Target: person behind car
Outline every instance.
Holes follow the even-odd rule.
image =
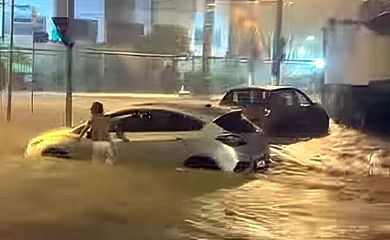
[[[108,120],[104,115],[104,110],[103,105],[99,102],[94,102],[90,109],[91,113],[91,117],[89,121],[85,125],[80,133],[79,138],[80,140],[90,128],[92,144],[92,151],[93,149],[92,159],[93,163],[98,165],[103,164],[113,165],[116,161],[116,150],[114,145],[110,138],[109,131],[109,124]]]
[[[167,64],[161,74],[161,80],[160,78],[162,89],[163,87],[163,92],[166,94],[170,94],[177,93],[180,89],[180,82],[178,78],[178,74],[176,70],[169,64]]]

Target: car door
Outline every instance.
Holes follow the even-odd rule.
[[[137,118],[131,117],[123,119],[122,122],[125,126],[123,130],[125,136],[128,141],[121,139],[116,136],[113,136],[113,140],[117,148],[118,154],[118,161],[123,164],[136,162],[141,163],[151,163],[155,165],[172,165],[180,166],[185,160],[188,154],[183,140],[191,133],[185,129],[181,129],[177,127],[180,123],[179,120],[181,116],[175,116],[175,113],[158,110],[148,111],[147,117],[139,117]]]
[[[269,116],[267,122],[270,126],[267,127],[267,129],[270,129],[271,133],[284,136],[295,132],[297,127],[296,120],[297,109],[300,107],[297,104],[295,95],[293,91],[289,89],[280,90],[272,92],[270,98],[269,110],[270,110]]]
[[[326,129],[328,119],[322,108],[312,102],[308,96],[301,92],[295,89],[295,93],[299,107],[296,114],[297,130],[302,134],[314,132],[328,130]]]

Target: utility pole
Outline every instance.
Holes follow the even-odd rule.
[[[67,128],[72,126],[73,114],[73,88],[72,84],[73,56],[73,49],[74,43],[70,41],[69,37],[69,35],[67,40],[63,41],[67,48],[67,71],[66,92],[66,124]],[[70,23],[74,18],[74,0],[67,0],[67,4],[68,26]]]
[[[70,33],[69,26],[74,18],[74,0],[67,0],[67,17],[52,17],[53,22],[56,27],[59,34],[60,38],[67,49],[67,55],[66,60],[67,58],[66,71],[67,71],[65,84],[66,86],[65,111],[66,119],[66,126],[71,128],[72,124],[73,94],[72,95],[73,89],[72,82],[73,56],[73,52],[74,42],[71,41],[70,37]],[[62,9],[58,8],[57,11]]]
[[[37,14],[35,7],[32,10],[32,66],[31,85],[31,113],[34,113],[34,84],[36,83],[35,74],[35,40],[36,42],[35,35],[35,30]]]
[[[3,109],[3,90],[5,90],[5,79],[4,66],[1,61],[2,55],[1,51],[0,53],[0,60],[1,74],[0,79],[1,77],[0,86],[0,114],[2,117]],[[1,37],[2,41],[0,47],[1,45],[1,49],[4,43],[4,39],[5,29],[4,31],[5,23],[5,0],[2,0],[1,7],[2,5],[2,18],[1,16],[2,22],[2,26],[1,24],[2,29],[1,33],[2,33]]]
[[[215,0],[205,0],[204,24],[203,29],[203,46],[202,63],[202,67],[204,86],[206,91],[209,92],[210,82],[211,81],[210,77],[210,73],[209,58],[211,56],[212,48],[212,43],[213,29],[215,9]]]
[[[2,34],[1,39],[2,37],[2,41],[4,44],[5,32],[5,0],[2,0]]]
[[[272,60],[272,77],[275,85],[280,85],[280,71],[283,52],[283,43],[281,35],[282,31],[283,17],[283,0],[277,0],[276,21],[276,27],[274,36]]]
[[[73,45],[69,45],[71,46],[67,46],[67,69],[66,88],[66,126],[71,128],[72,124],[72,112],[73,98],[72,91],[73,93],[72,80],[73,58]]]
[[[13,77],[13,55],[14,35],[14,0],[11,0],[11,21],[10,38],[9,53],[8,80],[8,93],[7,112],[7,121],[10,122],[11,120],[12,100]]]

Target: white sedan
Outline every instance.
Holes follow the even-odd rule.
[[[242,116],[241,111],[221,112],[216,112],[195,116],[167,108],[159,107],[144,106],[140,107],[132,107],[105,114],[110,122],[110,134],[117,151],[118,164],[124,164],[139,160],[163,163],[172,162],[178,167],[182,167],[219,170],[233,172],[257,171],[267,167],[269,162],[269,149],[267,141],[261,129]],[[25,156],[29,158],[38,157],[52,157],[66,159],[89,160],[92,154],[92,145],[89,132],[81,141],[76,138],[85,124],[82,124],[72,129],[55,130],[41,135],[31,140],[26,149]]]

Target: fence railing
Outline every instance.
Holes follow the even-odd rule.
[[[134,93],[139,92],[160,93],[164,92],[164,78],[167,65],[173,67],[169,70],[175,73],[170,75],[179,84],[173,85],[172,92],[176,90],[178,85],[185,85],[186,90],[198,93],[205,91],[213,93],[220,93],[229,88],[248,85],[250,82],[256,85],[271,85],[271,62],[266,60],[256,60],[232,58],[209,58],[210,71],[207,77],[202,72],[202,58],[183,54],[177,55],[155,54],[147,54],[119,51],[88,49],[75,49],[72,73],[73,88],[75,92],[123,92]],[[33,86],[36,90],[64,92],[66,73],[66,51],[62,48],[47,49],[43,48],[30,49],[26,48],[15,48],[13,52],[14,56],[14,80],[14,90],[28,90]],[[318,82],[322,72],[312,61],[288,61],[282,64],[282,84],[293,85],[303,88],[309,89]],[[0,49],[2,67],[1,86],[5,86],[8,81],[4,73],[7,69],[7,59],[9,55],[9,49]],[[249,66],[253,64],[253,69]]]

